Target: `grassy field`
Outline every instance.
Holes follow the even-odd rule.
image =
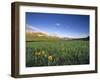
[[[44,66],[50,66],[65,65],[74,65],[85,64],[89,64],[89,41],[87,40],[59,40],[57,41],[38,41],[30,42],[26,42],[26,67]]]

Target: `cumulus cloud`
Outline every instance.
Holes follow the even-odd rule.
[[[42,32],[42,31],[34,26],[28,25],[26,25],[26,32]]]

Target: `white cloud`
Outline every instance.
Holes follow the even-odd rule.
[[[41,32],[47,34],[49,34],[47,32],[43,31],[38,28],[37,27],[26,24],[26,32]]]
[[[43,32],[41,30],[33,26],[26,24],[26,31],[29,32]]]
[[[56,23],[56,26],[60,26],[60,24],[58,23]]]

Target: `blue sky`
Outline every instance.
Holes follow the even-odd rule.
[[[67,37],[76,38],[80,38],[89,36],[89,15],[79,15],[63,14],[53,14],[49,13],[51,14],[47,13],[38,13],[26,12],[26,25],[28,25],[32,27],[33,29],[37,29],[37,31],[45,32],[49,34],[49,35],[54,34],[56,34],[61,37]]]

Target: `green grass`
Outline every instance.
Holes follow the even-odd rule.
[[[56,41],[44,41],[26,42],[26,67],[44,66],[51,66],[66,65],[74,65],[85,64],[89,64],[89,41],[87,40],[88,41],[82,40],[60,40]]]

